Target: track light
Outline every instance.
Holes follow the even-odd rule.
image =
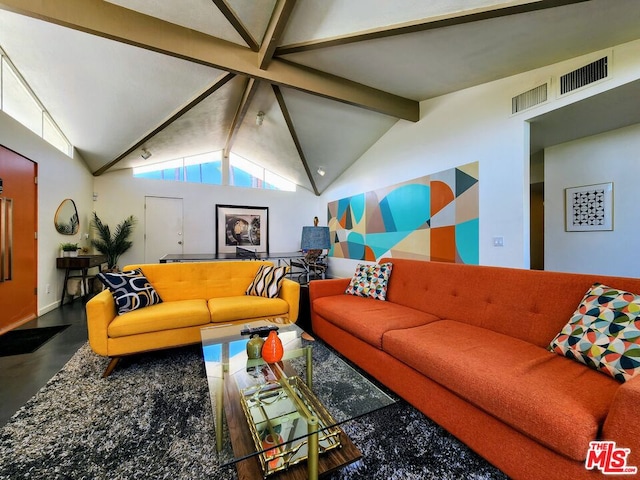
[[[320,176],[324,176],[326,172],[322,166],[320,167],[318,167],[317,172]]]
[[[263,123],[265,114],[261,111],[260,110],[257,114],[256,119],[256,124],[257,126],[261,126]]]
[[[152,156],[151,152],[150,152],[145,148],[143,148],[142,151],[141,157],[145,160],[146,160]]]

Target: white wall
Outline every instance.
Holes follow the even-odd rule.
[[[640,175],[640,124],[548,148],[545,152],[545,270],[552,270],[628,276],[640,277],[640,264],[638,226],[640,222],[640,213],[638,197],[638,179]],[[614,231],[565,232],[564,204],[564,188],[595,184],[613,182]]]
[[[0,144],[37,163],[38,177],[38,315],[43,314],[59,305],[64,272],[56,269],[56,259],[59,255],[59,244],[65,242],[80,242],[81,233],[87,231],[88,219],[92,208],[91,195],[93,178],[82,160],[70,158],[0,110]],[[55,230],[54,221],[55,212],[60,204],[66,198],[72,198],[76,204],[80,221],[80,232],[74,236],[61,235]],[[50,293],[46,294],[48,285]]]
[[[139,220],[133,235],[134,247],[121,258],[121,265],[144,261],[144,196],[183,197],[185,216],[185,252],[209,253],[215,250],[215,203],[226,204],[268,206],[270,223],[270,248],[271,252],[299,250],[302,225],[311,225],[315,215],[324,220],[326,207],[317,196],[305,189],[300,189],[296,192],[285,192],[160,181],[133,178],[129,169],[94,177],[79,157],[73,159],[66,156],[0,110],[0,144],[38,163],[38,314],[41,315],[59,306],[63,283],[64,272],[55,268],[60,242],[78,242],[80,246],[90,246],[83,234],[91,234],[90,221],[94,209],[103,221],[114,226],[132,213]],[[60,235],[54,228],[55,211],[65,198],[72,198],[76,204],[80,220],[80,232],[73,236]],[[93,192],[98,193],[97,201],[93,202]],[[48,285],[50,293],[46,293]]]
[[[302,225],[312,225],[314,215],[325,219],[325,207],[318,197],[309,191],[301,188],[296,192],[286,192],[245,188],[216,186],[200,184],[133,178],[131,170],[121,170],[95,177],[94,190],[98,195],[94,208],[101,220],[113,227],[129,215],[135,215],[137,222],[133,237],[134,246],[120,258],[119,265],[144,262],[144,196],[158,196],[183,198],[184,222],[184,233],[183,237],[185,253],[211,253],[215,251],[215,204],[244,205],[269,207],[269,251],[274,252],[285,252],[299,250]]]
[[[480,205],[480,264],[529,268],[529,136],[528,119],[615,87],[640,77],[640,42],[632,42],[614,48],[615,61],[610,79],[558,99],[552,92],[550,101],[517,115],[511,115],[511,98],[593,60],[592,54],[426,101],[421,103],[421,119],[416,124],[400,120],[321,196],[325,204],[348,196],[448,169],[474,161],[479,161]],[[330,258],[330,276],[351,276],[357,261]],[[494,247],[491,240],[495,236],[504,237],[504,247]]]

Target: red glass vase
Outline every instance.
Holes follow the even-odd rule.
[[[274,363],[279,361],[282,359],[284,351],[283,345],[276,332],[272,330],[269,334],[262,347],[262,357],[265,362],[270,363]]]

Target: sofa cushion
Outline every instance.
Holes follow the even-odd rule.
[[[209,299],[207,304],[211,314],[211,322],[220,322],[274,316],[288,316],[289,306],[285,300],[278,298],[269,298],[258,296],[239,296],[235,297],[224,297]]]
[[[270,298],[274,298],[278,297],[282,282],[287,272],[288,267],[278,267],[266,265],[262,265],[258,270],[253,280],[247,288],[246,295],[254,296],[258,296]]]
[[[142,268],[145,275],[164,301],[195,299],[206,299],[218,297],[245,295],[247,287],[253,280],[260,266],[265,265],[272,265],[272,262],[255,261],[223,261],[201,262],[183,262],[129,265],[124,269]]]
[[[389,262],[381,264],[359,264],[345,292],[347,294],[371,298],[384,301],[386,300],[388,281],[392,271],[393,264]]]
[[[635,294],[596,283],[587,292],[569,321],[548,346],[551,351],[586,364],[623,382],[640,373],[640,296]]]
[[[405,329],[439,320],[436,316],[396,304],[388,302],[381,302],[368,298],[341,294],[318,298],[313,301],[313,311],[321,316],[331,323],[377,348],[382,348],[382,339],[385,332],[395,329]]]
[[[110,338],[120,337],[139,334],[207,324],[212,320],[205,300],[183,300],[179,301],[165,302],[142,309],[132,311],[115,317],[113,321],[109,324],[107,333]]]
[[[384,350],[406,364],[440,384],[474,405],[528,436],[568,457],[578,461],[584,461],[590,441],[597,439],[613,397],[620,385],[617,381],[577,363],[551,353],[544,348],[493,331],[451,320],[444,320],[411,329],[387,331],[383,339]]]
[[[116,305],[116,310],[119,315],[127,312],[157,304],[162,302],[162,300],[154,288],[145,276],[140,268],[132,270],[119,272],[101,272],[97,274],[97,278],[111,291]]]

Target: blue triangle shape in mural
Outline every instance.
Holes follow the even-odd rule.
[[[478,182],[478,179],[475,178],[458,169],[455,169],[455,173],[456,177],[455,182],[456,182],[455,193],[456,198],[460,195]]]

